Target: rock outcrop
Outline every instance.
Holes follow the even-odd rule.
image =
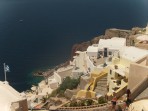
[[[136,28],[132,30],[126,30],[111,28],[113,29],[108,29],[105,31],[105,35],[101,35],[93,38],[92,40],[85,42],[83,42],[79,44],[74,44],[72,48],[71,57],[73,57],[74,56],[76,51],[86,51],[86,50],[88,47],[89,46],[93,44],[98,44],[99,40],[102,39],[108,39],[114,37],[122,37],[127,38],[131,35],[137,33],[137,30],[139,29]]]
[[[114,29],[107,29],[105,32],[105,39],[108,39],[114,37],[120,37],[125,38],[131,35],[132,33],[131,32],[133,31],[127,30],[118,29],[112,28]]]
[[[66,91],[64,93],[65,97],[70,99],[71,97],[72,99],[72,96],[76,95],[79,90],[77,89],[72,90],[68,89],[66,89]]]
[[[144,34],[146,30],[145,28],[135,27],[134,27],[130,30],[116,29],[117,28],[106,29],[105,34],[103,35],[98,36],[93,38],[92,40],[85,42],[83,42],[79,44],[74,44],[72,48],[71,57],[72,57],[74,56],[76,51],[86,51],[88,47],[89,46],[93,44],[98,44],[99,40],[102,39],[109,39],[113,37],[117,37],[126,38],[127,42],[127,44],[126,42],[127,46],[132,45],[134,44],[131,44],[133,37],[134,39],[136,35],[139,34]],[[146,49],[148,49],[147,47]]]
[[[140,34],[146,30],[143,28],[135,27],[133,28],[132,29],[132,35]]]
[[[100,35],[102,36],[95,37],[91,40],[91,44],[98,44],[99,40],[104,38],[104,35]]]
[[[72,48],[71,56],[73,57],[74,56],[76,51],[86,51],[87,48],[89,48],[87,47],[91,45],[91,42],[90,41],[86,41],[88,42],[84,42],[79,44],[74,44]]]

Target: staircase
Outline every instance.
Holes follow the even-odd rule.
[[[96,92],[96,94],[101,94],[102,96],[106,96],[105,95],[107,92],[107,76],[106,76],[102,78],[97,82],[97,86],[95,88],[94,92]]]

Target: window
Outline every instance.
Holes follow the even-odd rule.
[[[104,48],[104,57],[107,57],[108,56],[107,52],[108,54],[108,49],[106,48]]]
[[[122,76],[118,74],[118,77],[120,77]]]
[[[101,51],[98,52],[101,56],[103,52]]]
[[[109,51],[109,55],[112,55],[112,53],[113,52]]]
[[[110,74],[112,74],[112,70],[110,70]]]

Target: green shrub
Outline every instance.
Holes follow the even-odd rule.
[[[58,93],[58,97],[65,97],[64,92],[66,91],[60,90]]]
[[[98,103],[101,104],[107,103],[107,100],[106,102],[105,97],[101,97],[98,99]]]
[[[58,93],[58,89],[54,90],[53,90],[51,94],[50,93],[49,97],[55,97]]]
[[[88,99],[86,100],[85,101],[85,106],[89,106],[92,105],[93,101],[94,100]]]
[[[65,92],[66,89],[70,89],[71,90],[77,88],[77,87],[80,82],[80,78],[76,79],[73,79],[69,77],[66,77],[63,81],[59,88],[58,89],[58,93],[62,92],[60,91]]]
[[[45,103],[46,102],[46,98],[44,97],[42,97],[41,101],[42,99],[42,103]]]
[[[65,90],[68,89],[72,90],[73,89],[77,88],[77,87],[80,82],[80,78],[77,79],[73,79],[69,77],[66,77],[63,81],[59,88],[58,88],[51,93],[50,96],[50,97],[54,97],[58,95],[59,97],[63,97],[64,95]]]
[[[63,103],[62,102],[61,100],[57,100],[56,102],[55,100],[55,105],[57,106]]]
[[[73,107],[86,106],[90,106],[96,104],[95,101],[94,101],[91,99],[85,99],[81,100],[73,100],[69,103],[64,106],[67,107]]]
[[[73,100],[75,101],[71,101],[70,106],[70,107],[74,107],[78,106],[77,103],[77,101]]]

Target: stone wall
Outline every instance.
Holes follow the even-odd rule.
[[[81,76],[80,81],[80,89],[83,89],[81,90],[85,89],[85,87],[89,82],[90,79],[86,77]]]
[[[28,111],[28,109],[27,100],[25,100],[27,99],[23,100],[12,103],[11,110],[14,111]],[[16,110],[16,108],[17,108],[17,109]]]
[[[129,76],[128,83],[128,88],[132,90],[133,89],[137,86],[135,85],[139,85],[137,84],[139,83],[144,80],[144,79],[148,77],[148,67],[146,66],[142,66],[138,64],[135,63],[131,63],[130,68]]]
[[[142,92],[148,87],[148,78],[147,76],[144,80],[139,82],[134,89],[131,90],[132,95],[131,98],[133,100]]]

